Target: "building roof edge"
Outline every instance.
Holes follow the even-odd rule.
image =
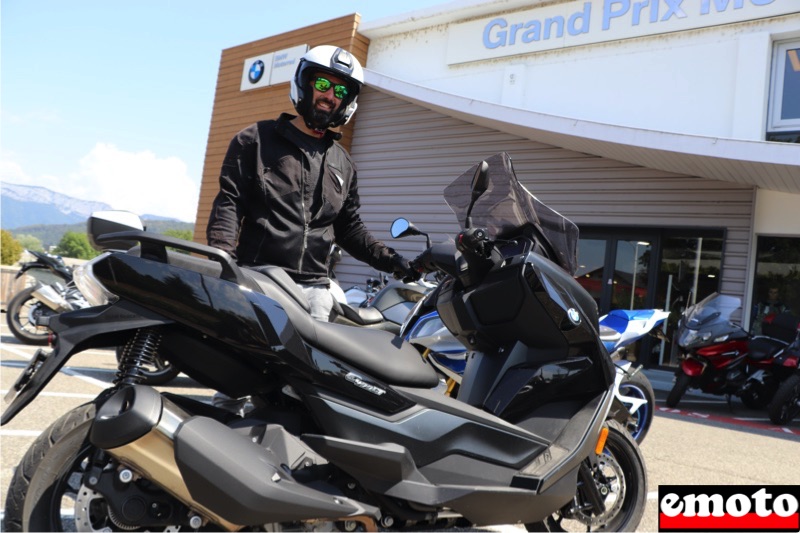
[[[732,182],[771,190],[800,194],[800,147],[796,144],[724,138],[650,130],[551,115],[469,98],[425,87],[365,69],[365,81],[367,85],[379,91],[449,116],[522,137],[572,150],[674,173]]]

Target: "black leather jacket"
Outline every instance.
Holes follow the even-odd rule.
[[[207,228],[208,243],[229,253],[243,266],[270,265],[280,266],[297,281],[307,283],[327,283],[326,261],[333,241],[357,259],[379,270],[389,272],[394,251],[371,235],[358,215],[359,202],[356,168],[349,155],[335,140],[332,131],[326,134],[327,150],[324,157],[321,181],[322,206],[313,215],[307,202],[303,201],[303,190],[310,165],[306,156],[287,134],[293,115],[283,114],[277,120],[261,121],[242,130],[231,141],[221,169],[219,193],[214,200]]]

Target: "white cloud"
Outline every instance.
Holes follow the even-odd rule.
[[[182,160],[176,157],[158,158],[150,151],[133,153],[123,151],[110,144],[98,143],[87,156],[81,159],[79,173],[69,178],[86,187],[86,197],[92,194],[93,199],[107,203],[116,209],[129,210],[141,215],[148,214],[174,217],[187,222],[195,219],[200,187],[189,177],[187,166]]]
[[[17,163],[8,159],[7,155],[3,153],[3,157],[0,161],[0,179],[5,182],[17,184],[23,184],[27,185],[30,184],[26,175],[21,166]]]
[[[4,158],[0,163],[0,176],[7,182],[41,186],[82,200],[104,202],[114,209],[127,210],[140,215],[149,214],[175,218],[185,221],[195,221],[200,186],[188,174],[187,165],[177,157],[158,158],[152,151],[126,152],[109,143],[97,143],[89,153],[79,161],[78,170],[63,176],[27,176],[19,165]]]

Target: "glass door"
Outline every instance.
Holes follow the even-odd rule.
[[[575,279],[594,297],[601,317],[612,310],[661,309],[670,311],[670,315],[662,330],[668,338],[672,338],[678,320],[684,308],[718,290],[722,263],[723,233],[718,230],[689,230],[678,228],[653,229],[649,231],[634,231],[629,228],[581,228],[578,255],[579,266]],[[673,343],[661,342],[647,335],[641,342],[629,347],[627,357],[649,366],[673,366],[677,364],[677,354]]]
[[[593,235],[580,239],[578,253],[579,268],[576,273],[576,280],[590,293],[597,303],[600,317],[615,309],[631,310],[652,308],[654,278],[651,267],[654,261],[653,252],[656,235]],[[630,360],[639,360],[641,352],[650,348],[649,338],[648,337],[626,347],[624,357]]]
[[[650,308],[648,294],[649,294],[648,285],[650,278],[651,240],[632,239],[617,239],[613,275],[610,286],[611,293],[609,310],[618,309],[625,309],[629,310]]]
[[[651,307],[651,266],[654,235],[647,238],[626,238],[614,236],[592,236],[580,239],[578,251],[578,269],[575,276],[577,281],[590,293],[597,303],[599,312],[603,315],[614,309],[639,309]]]

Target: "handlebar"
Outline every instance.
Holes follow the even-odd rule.
[[[459,233],[457,237],[456,244],[457,249],[463,254],[472,254],[484,258],[488,257],[492,247],[492,243],[488,236],[488,230],[485,228],[469,228]]]

